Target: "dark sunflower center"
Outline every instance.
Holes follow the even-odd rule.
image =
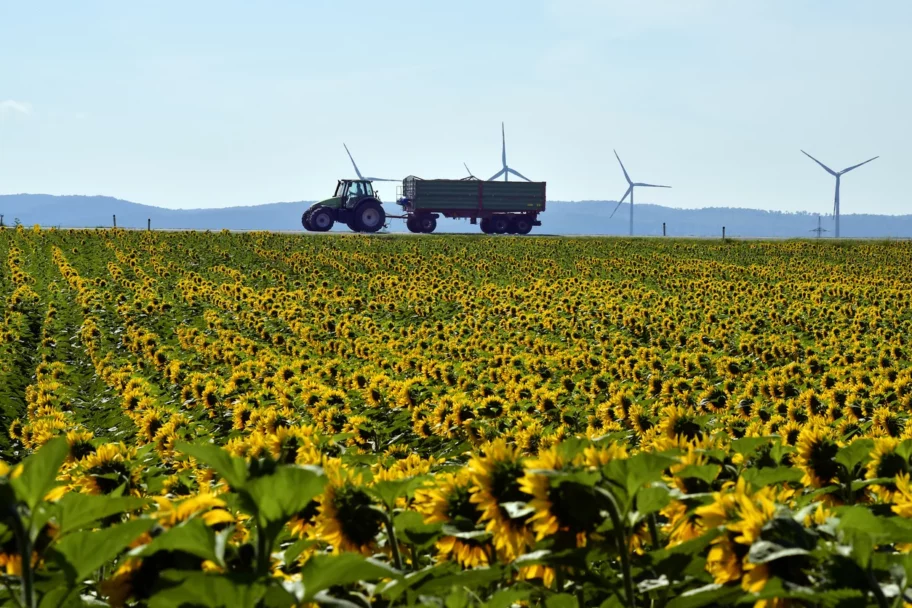
[[[471,495],[469,491],[468,487],[456,487],[447,497],[446,516],[452,520],[463,518],[470,521],[475,521],[477,517],[477,512],[475,507],[470,500]]]
[[[491,493],[498,503],[524,501],[526,497],[521,490],[518,481],[524,472],[521,463],[514,461],[501,461],[495,464],[491,476]]]
[[[121,485],[125,483],[128,489],[132,484],[129,469],[124,462],[115,461],[97,465],[89,470],[89,474],[93,476],[97,485],[103,494],[108,494],[112,492]]]
[[[825,482],[829,482],[836,477],[838,470],[838,465],[834,459],[839,449],[835,443],[827,440],[823,440],[812,447],[811,455],[809,460],[809,464],[815,475]]]
[[[676,436],[684,435],[689,441],[702,436],[702,432],[698,424],[689,417],[683,416],[674,421],[672,427],[673,431]]]
[[[900,473],[904,473],[909,471],[909,464],[905,458],[894,452],[883,454],[876,468],[876,477],[894,477]]]
[[[559,486],[549,488],[548,498],[552,505],[551,512],[558,520],[561,526],[567,529],[570,533],[591,532],[601,523],[602,519],[600,513],[599,502],[591,493],[590,489],[579,484],[571,483],[564,483]]]
[[[349,541],[360,546],[367,545],[373,541],[381,529],[381,523],[378,515],[371,510],[372,501],[369,495],[361,489],[348,485],[336,490],[333,505],[336,511],[336,517],[344,535]]]

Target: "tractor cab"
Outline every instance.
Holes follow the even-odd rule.
[[[339,180],[334,197],[339,197],[342,202],[342,207],[353,208],[364,198],[378,198],[375,193],[371,182],[363,180]]]

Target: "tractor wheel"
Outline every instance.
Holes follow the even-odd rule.
[[[502,234],[506,233],[509,228],[510,223],[509,219],[505,216],[501,215],[496,215],[491,218],[491,228],[493,233],[498,234]]]
[[[524,235],[529,234],[532,229],[532,222],[528,218],[520,216],[512,222],[512,230],[515,234]]]
[[[384,225],[386,218],[385,213],[379,202],[372,200],[366,200],[359,204],[354,213],[354,217],[353,224],[358,232],[374,233],[381,229]]]
[[[305,211],[302,215],[302,224],[305,229],[309,231],[314,230],[310,224],[310,216],[309,211]]]
[[[309,222],[313,231],[324,232],[328,231],[332,228],[335,221],[333,214],[330,209],[320,207],[311,212]]]
[[[409,231],[413,233],[419,233],[420,231],[419,227],[416,221],[417,217],[409,215],[406,221],[406,226]]]
[[[481,231],[486,234],[493,234],[490,218],[481,218],[479,223]]]
[[[436,220],[433,216],[428,215],[417,218],[416,223],[420,232],[425,233],[432,233],[436,228]]]

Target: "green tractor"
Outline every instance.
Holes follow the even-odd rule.
[[[315,203],[305,211],[302,217],[302,224],[307,231],[325,232],[330,230],[336,222],[345,223],[352,231],[371,233],[376,232],[382,228],[386,221],[386,214],[374,189],[370,180],[339,180],[333,197]]]

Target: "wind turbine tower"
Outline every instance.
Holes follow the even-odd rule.
[[[637,183],[632,181],[615,149],[614,153],[624,173],[625,178],[628,183],[628,188],[609,218],[610,220],[629,194],[630,198],[629,231],[630,236],[633,236],[634,199],[634,191],[635,187],[670,188],[670,186],[660,185],[645,183]]]
[[[861,163],[846,168],[838,172],[834,171],[812,156],[803,150],[800,151],[810,158],[836,179],[834,206],[835,232],[835,238],[840,238],[840,192],[841,176],[880,157],[878,155]]]
[[[487,181],[492,181],[503,175],[504,181],[508,181],[509,174],[512,174],[526,181],[532,181],[517,171],[508,166],[506,157],[504,124],[502,121],[502,140],[503,144],[502,151],[502,169]]]
[[[345,143],[342,143],[348,155],[355,170],[355,172],[358,177],[358,179],[366,181],[385,181],[387,182],[400,181],[395,179],[382,178],[372,177],[364,177],[361,173]]]

